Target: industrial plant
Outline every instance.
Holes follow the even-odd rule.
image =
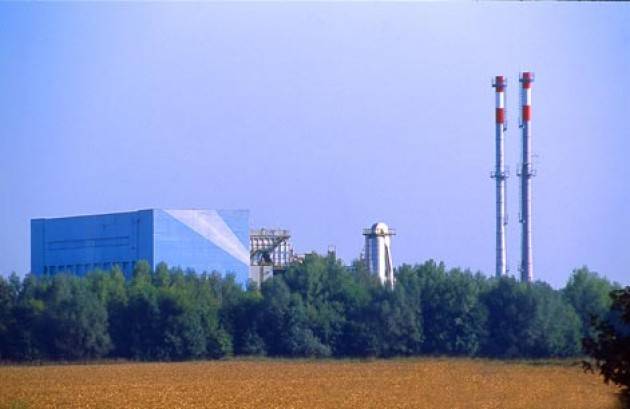
[[[175,267],[203,272],[233,273],[240,284],[252,283],[258,286],[266,280],[285,271],[292,264],[304,259],[295,252],[291,240],[291,232],[285,229],[249,229],[249,210],[165,209],[149,209],[138,211],[108,214],[31,220],[31,272],[37,275],[65,272],[81,275],[96,269],[107,269],[118,266],[128,278],[132,275],[135,263],[145,259],[153,270],[160,261]],[[519,74],[520,94],[521,162],[516,173],[520,178],[520,189],[521,259],[519,269],[522,282],[531,282],[534,278],[532,235],[532,177],[536,175],[532,165],[531,94],[534,75],[530,71]],[[495,276],[500,277],[508,275],[507,248],[507,180],[510,173],[505,164],[506,100],[507,77],[497,74],[491,84],[495,91],[495,165],[491,175],[496,184],[496,253]],[[395,283],[391,244],[395,231],[381,221],[363,230],[364,244],[361,258],[369,272],[378,277],[382,285],[393,288]]]
[[[148,209],[130,212],[31,220],[31,272],[37,275],[49,275],[64,272],[81,275],[96,269],[107,270],[117,265],[127,277],[131,277],[135,264],[141,260],[147,261],[151,269],[155,269],[158,263],[163,262],[170,266],[202,272],[230,273],[235,275],[237,282],[244,284],[252,283],[258,286],[266,280],[285,271],[291,263],[303,261],[304,256],[297,254],[292,245],[290,231],[285,229],[249,229],[249,210],[167,209]],[[364,261],[369,271],[378,276],[383,284],[393,288],[394,279],[390,237],[396,233],[383,223],[377,223],[364,231],[365,241]]]

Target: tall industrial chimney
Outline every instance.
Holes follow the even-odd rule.
[[[491,177],[495,179],[496,183],[496,277],[500,277],[507,274],[506,230],[507,223],[506,204],[506,180],[508,176],[504,163],[504,132],[507,128],[505,117],[505,89],[507,85],[507,79],[503,76],[496,76],[493,81],[491,86],[495,88],[496,99],[495,122],[496,130],[495,147],[496,145],[495,162],[495,169],[491,173]]]
[[[531,282],[533,278],[532,230],[532,204],[531,179],[535,174],[532,163],[531,114],[531,107],[532,103],[531,92],[532,83],[534,82],[534,74],[531,72],[522,72],[519,77],[521,85],[521,119],[520,126],[522,129],[522,155],[520,168],[518,172],[520,177],[521,185],[520,190],[521,196],[520,211],[520,222],[522,226],[521,245],[521,262],[520,266],[521,280],[525,282]]]

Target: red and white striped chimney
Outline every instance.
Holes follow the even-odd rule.
[[[507,128],[505,118],[505,89],[507,85],[507,79],[503,76],[496,76],[491,84],[495,89],[496,98],[495,111],[495,144],[496,148],[495,155],[495,169],[491,173],[491,177],[496,180],[496,277],[507,275],[506,227],[507,223],[506,202],[506,180],[508,176],[504,163],[504,132]]]
[[[525,282],[529,282],[533,281],[532,227],[532,202],[531,179],[535,174],[532,162],[532,143],[531,128],[532,106],[532,84],[534,81],[534,74],[531,72],[522,72],[519,77],[521,85],[521,107],[522,151],[521,166],[519,170],[519,175],[521,179],[521,208],[520,221],[522,225],[521,246],[521,262],[520,266],[521,280]]]

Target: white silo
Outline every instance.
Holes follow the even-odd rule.
[[[370,272],[378,276],[382,284],[393,288],[395,280],[393,271],[393,267],[391,251],[391,236],[395,235],[394,230],[389,228],[385,223],[380,222],[374,224],[370,229],[364,229],[363,235],[365,236],[365,261]]]

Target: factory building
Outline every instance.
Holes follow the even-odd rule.
[[[365,238],[364,259],[370,272],[378,276],[382,284],[387,286],[393,288],[395,280],[394,276],[391,249],[391,236],[395,235],[395,231],[389,228],[385,223],[380,222],[374,224],[370,229],[364,229],[363,234]]]
[[[146,260],[153,270],[159,262],[164,262],[171,266],[203,272],[234,273],[238,282],[245,284],[248,280],[250,259],[249,244],[249,210],[191,210],[149,209],[130,212],[59,218],[31,220],[31,272],[37,275],[67,272],[82,275],[94,269],[109,269],[118,264],[127,277],[131,276],[135,263],[140,260]]]

